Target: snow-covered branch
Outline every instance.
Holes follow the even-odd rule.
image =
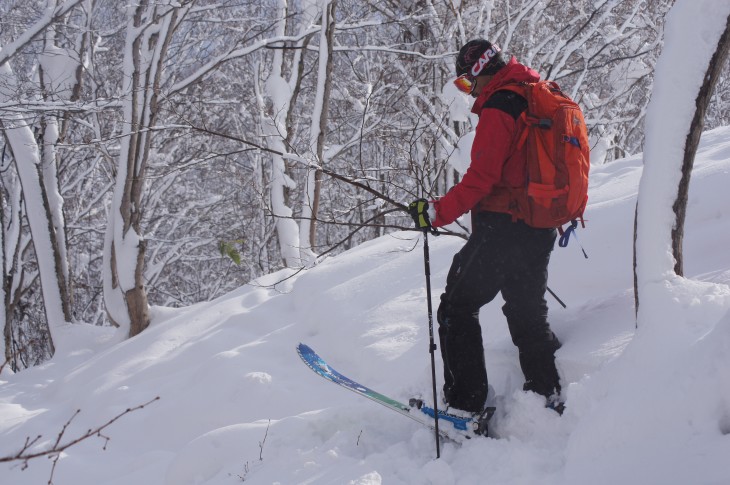
[[[0,65],[4,64],[6,61],[15,55],[24,47],[34,40],[41,33],[68,13],[71,9],[80,4],[83,0],[66,0],[59,5],[50,2],[44,11],[42,16],[20,36],[15,40],[0,48]]]

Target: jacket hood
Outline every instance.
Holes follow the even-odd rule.
[[[514,56],[512,56],[506,66],[499,70],[482,92],[475,102],[472,108],[472,112],[476,114],[480,114],[481,108],[493,93],[508,84],[523,83],[523,82],[534,83],[540,81],[540,75],[534,70],[518,62]]]

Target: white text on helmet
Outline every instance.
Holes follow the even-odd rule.
[[[494,43],[491,48],[486,50],[472,67],[471,69],[471,73],[474,77],[478,76],[484,67],[489,64],[489,63],[494,56],[502,50]]]

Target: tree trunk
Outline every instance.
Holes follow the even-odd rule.
[[[14,160],[24,197],[27,217],[37,258],[46,317],[52,340],[54,331],[57,326],[70,320],[70,312],[62,291],[65,286],[63,274],[56,265],[53,224],[46,216],[49,212],[48,202],[43,185],[40,170],[40,151],[30,126],[22,115],[7,114],[0,122],[0,127],[3,131]],[[0,65],[0,73],[8,83],[15,81],[15,75],[8,62]]]
[[[5,233],[5,224],[3,207],[5,207],[4,192],[0,184],[0,330],[4,334],[0,342],[0,367],[3,362],[8,362],[11,356],[9,352],[10,344],[10,327],[9,325],[10,319],[7,311],[9,306],[8,300],[10,289],[8,284],[9,278],[6,277],[5,270],[6,266]]]
[[[674,269],[677,275],[683,276],[683,253],[682,249],[688,192],[694,159],[703,129],[706,111],[711,99],[713,91],[726,60],[730,49],[730,15],[727,20],[726,27],[718,43],[717,48],[711,59],[705,75],[703,83],[696,99],[696,110],[686,139],[682,169],[682,175],[673,209],[675,216],[675,223],[672,233],[672,247],[675,264]]]
[[[298,49],[294,54],[288,82],[284,77],[285,65],[284,50],[278,49],[273,52],[273,60],[268,77],[263,84],[263,89],[257,89],[257,100],[262,130],[266,140],[267,147],[279,153],[286,154],[290,151],[289,141],[293,102],[298,94],[300,81],[303,74],[303,64],[299,62],[304,54]],[[301,266],[300,235],[299,227],[292,217],[294,213],[288,202],[288,191],[297,187],[289,175],[286,161],[284,156],[272,153],[271,158],[271,179],[269,193],[269,199],[281,256],[285,266],[292,268]],[[278,0],[276,7],[279,20],[274,31],[275,36],[284,36],[287,30],[287,21],[291,18],[299,18],[289,15],[287,0]],[[303,38],[302,47],[309,41]]]
[[[0,189],[0,206],[6,209],[0,211],[0,252],[2,256],[0,260],[0,277],[2,285],[0,292],[2,296],[0,320],[2,322],[4,349],[1,359],[3,354],[13,370],[16,370],[16,356],[12,343],[15,311],[25,287],[24,270],[21,259],[22,248],[31,242],[24,243],[22,230],[23,222],[22,193],[16,177],[9,177],[10,166],[1,166],[4,176]]]
[[[124,117],[126,122],[121,143],[121,149],[113,200],[108,223],[104,257],[105,261],[104,294],[108,317],[118,326],[129,329],[129,337],[141,333],[150,324],[148,299],[144,283],[145,243],[142,235],[143,191],[146,181],[146,171],[150,155],[152,134],[157,118],[161,76],[167,48],[177,25],[178,11],[190,9],[189,5],[185,7],[150,4],[148,0],[144,0],[135,6],[131,7],[125,53],[125,77],[128,81],[124,103]]]
[[[324,79],[319,81],[323,91],[316,94],[321,97],[321,105],[319,115],[319,124],[312,131],[316,130],[316,154],[319,165],[324,165],[324,149],[328,118],[328,108],[331,91],[331,76],[333,65],[333,51],[335,24],[335,14],[336,0],[331,0],[322,11],[322,22],[323,34],[320,39],[320,43],[325,42],[325,46],[320,45],[320,63],[324,62]],[[312,207],[311,224],[309,230],[309,244],[311,248],[316,248],[316,226],[321,196],[322,170],[316,169],[314,176],[314,192],[311,203]],[[326,60],[322,60],[322,54],[326,51]]]
[[[634,286],[635,310],[638,318],[641,287],[645,281],[655,282],[658,277],[666,280],[667,273],[683,276],[683,262],[682,245],[689,185],[694,159],[704,124],[705,113],[720,72],[730,49],[730,14],[725,20],[725,27],[718,39],[714,53],[709,58],[708,64],[705,69],[702,83],[696,93],[694,117],[688,123],[681,166],[673,167],[681,175],[674,194],[674,187],[666,187],[667,193],[662,195],[674,197],[671,214],[675,217],[671,227],[662,227],[656,222],[667,218],[662,211],[668,211],[668,207],[658,207],[655,200],[647,200],[643,203],[641,186],[659,161],[652,158],[652,166],[645,165],[634,221]],[[656,158],[658,153],[665,157],[672,156],[667,152],[662,152],[663,140],[658,142],[656,137],[649,140],[647,135],[647,143],[651,147],[645,147],[644,155]],[[678,78],[673,81],[692,96],[695,88],[693,82],[700,71],[695,67],[692,72],[692,78]],[[663,105],[661,110],[647,114],[647,122],[661,123],[661,117],[681,115],[667,112]],[[666,239],[660,235],[659,245],[666,245],[666,251],[647,244],[651,237],[662,233],[667,230]],[[673,92],[664,88],[659,96],[664,101],[670,99]],[[647,211],[646,223],[641,223],[638,219]],[[656,88],[649,109],[650,111],[658,101],[654,99]],[[679,133],[675,132],[667,135],[676,139]],[[706,51],[701,54],[703,58],[710,52]],[[658,64],[662,62],[664,51],[659,59]],[[679,160],[667,160],[673,164]],[[702,14],[693,12],[699,18]],[[657,218],[655,212],[662,212]],[[671,47],[676,48],[677,42]],[[723,17],[728,12],[723,11]]]

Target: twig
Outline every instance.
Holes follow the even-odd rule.
[[[265,435],[263,441],[259,442],[260,451],[259,460],[263,462],[263,449],[267,438],[271,420],[269,419],[265,433]]]
[[[105,423],[95,428],[90,429],[83,434],[62,444],[63,438],[72,421],[80,414],[81,410],[77,410],[67,421],[61,429],[53,445],[46,449],[32,453],[28,450],[41,439],[43,435],[38,435],[33,439],[26,437],[25,443],[19,451],[12,455],[4,456],[0,457],[0,463],[19,461],[23,462],[22,467],[23,470],[27,469],[30,460],[45,456],[50,458],[53,462],[48,484],[52,484],[56,466],[63,452],[69,448],[74,446],[87,439],[94,436],[104,439],[104,444],[102,448],[105,451],[111,438],[101,433],[107,428],[124,416],[132,412],[143,409],[147,406],[160,399],[159,396],[143,404],[127,409],[115,416]]]

